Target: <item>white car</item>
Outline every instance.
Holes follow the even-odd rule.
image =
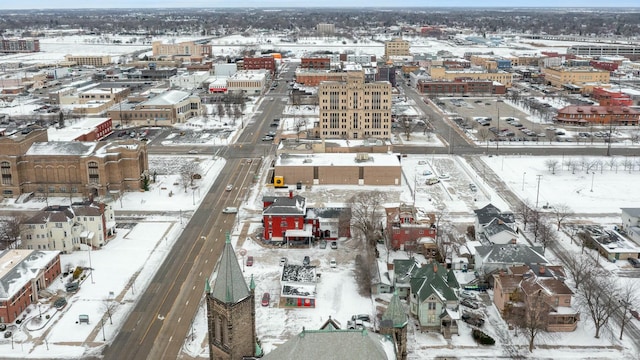
[[[332,268],[336,268],[337,264],[336,260],[334,259],[336,258],[331,258],[330,263],[330,267]]]
[[[189,149],[188,154],[198,154],[198,151],[196,150],[190,150]]]
[[[442,174],[438,176],[439,180],[443,181],[450,180],[450,176],[447,174]]]
[[[233,190],[233,186],[234,188],[233,184],[228,184],[225,189],[227,191],[229,191]]]

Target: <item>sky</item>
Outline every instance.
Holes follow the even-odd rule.
[[[96,8],[186,8],[200,7],[214,8],[273,7],[306,7],[307,3],[296,0],[271,0],[267,1],[253,0],[239,0],[231,2],[216,0],[195,0],[189,1],[173,0],[113,0],[108,2],[93,0],[60,0],[56,1],[44,0],[26,0],[18,2],[4,0],[0,2],[0,10],[31,9]],[[594,0],[569,0],[559,3],[554,0],[542,0],[538,1],[526,0],[517,0],[506,2],[499,0],[490,0],[480,3],[474,0],[438,0],[434,1],[414,0],[402,0],[391,2],[384,0],[357,0],[346,2],[338,0],[326,0],[322,4],[314,3],[315,7],[503,7],[507,6],[512,7],[602,7],[604,3]],[[616,7],[638,7],[639,3],[635,0],[616,0],[605,3],[607,8]]]

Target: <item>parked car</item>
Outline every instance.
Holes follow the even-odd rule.
[[[310,257],[308,256],[304,256],[303,263],[304,266],[306,266],[310,265]]]
[[[640,268],[640,260],[639,260],[635,258],[628,258],[628,262],[635,268]]]
[[[427,176],[434,174],[432,172],[428,170],[424,170],[422,174],[422,175]]]
[[[246,266],[253,266],[254,261],[254,257],[252,256],[248,256],[246,262]]]
[[[439,183],[439,179],[434,177],[433,177],[426,179],[426,185],[433,185]]]
[[[476,294],[470,291],[461,291],[459,295],[460,295],[461,298],[468,299],[476,299]]]
[[[351,320],[347,321],[347,328],[350,329],[364,329],[365,327],[363,322],[359,320]]]
[[[284,266],[288,264],[288,258],[286,257],[281,257],[280,260],[280,266]]]
[[[478,309],[479,308],[478,304],[467,299],[465,299],[460,302],[461,305],[474,309]]]
[[[233,190],[233,184],[228,184],[225,189],[225,191],[229,191]]]
[[[274,139],[275,138],[269,135],[266,135],[261,138],[262,141],[273,141]]]
[[[222,213],[227,214],[234,214],[238,212],[238,209],[235,207],[225,207],[222,211]]]
[[[198,151],[196,150],[190,150],[189,149],[188,154],[198,154]]]
[[[331,258],[330,261],[330,267],[332,268],[336,268],[337,264],[337,263],[335,258]]]
[[[469,184],[469,188],[472,192],[476,192],[477,190],[477,188],[475,184],[471,183]]]
[[[367,314],[359,314],[355,315],[352,315],[351,320],[354,321],[358,320],[361,321],[366,322],[370,322],[370,316]]]
[[[461,317],[462,320],[473,326],[480,327],[484,326],[484,319],[474,314],[464,313]]]
[[[0,331],[5,331],[7,328],[6,324],[0,324]]]
[[[322,249],[326,249],[327,244],[326,240],[321,240],[319,243],[319,248]]]
[[[631,315],[638,320],[640,320],[640,313],[638,311],[634,310],[630,310]]]
[[[269,306],[270,302],[270,294],[267,292],[265,292],[262,297],[261,304],[261,305],[265,307]]]
[[[67,292],[76,292],[79,288],[79,283],[77,282],[70,282],[65,285],[66,291]]]
[[[448,174],[443,174],[439,175],[439,180],[446,181],[446,180],[450,180],[450,178]]]
[[[58,309],[62,309],[67,304],[67,300],[63,297],[59,297],[61,298],[56,299],[54,303],[54,307]]]
[[[336,241],[332,241],[330,245],[331,249],[338,249],[338,245]]]

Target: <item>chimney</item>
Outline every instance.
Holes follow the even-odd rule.
[[[292,199],[293,197],[293,190],[289,190],[289,198]]]
[[[435,274],[436,273],[438,269],[438,266],[436,262],[434,262],[433,266],[433,270]]]
[[[539,265],[539,273],[541,274],[545,274],[545,270],[546,270],[544,265]]]

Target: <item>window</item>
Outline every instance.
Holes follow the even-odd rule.
[[[434,302],[429,302],[428,305],[428,310],[436,310],[436,303]]]
[[[0,165],[1,181],[2,185],[11,185],[12,182],[11,169],[10,163],[7,161],[3,161]]]
[[[98,163],[94,161],[90,161],[88,164],[89,183],[93,183],[96,184],[100,183],[99,170]]]

